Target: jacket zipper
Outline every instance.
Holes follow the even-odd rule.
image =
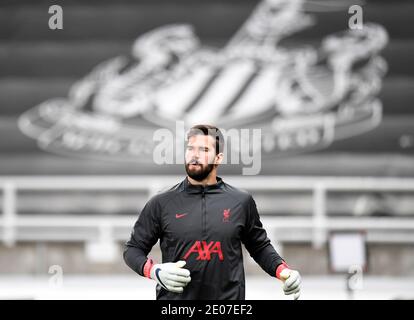
[[[206,204],[205,195],[205,191],[203,188],[202,193],[202,232],[203,240],[207,240],[206,223]]]

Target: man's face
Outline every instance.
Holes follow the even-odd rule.
[[[215,142],[214,138],[210,136],[200,135],[196,135],[189,138],[185,154],[185,166],[188,176],[197,181],[201,181],[205,179],[210,173],[213,170],[218,159],[218,155],[216,157]]]

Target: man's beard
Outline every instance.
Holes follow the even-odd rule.
[[[215,166],[214,164],[208,164],[207,166],[203,166],[202,164],[197,163],[197,166],[194,168],[190,168],[190,164],[194,163],[193,161],[185,164],[186,171],[189,177],[195,180],[200,182],[201,181],[208,177],[208,176],[211,172]]]

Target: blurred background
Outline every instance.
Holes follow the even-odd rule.
[[[185,0],[74,0],[58,1],[0,0],[0,299],[155,299],[155,282],[140,277],[127,267],[122,258],[123,243],[128,239],[132,226],[149,197],[184,178],[183,164],[156,165],[151,159],[152,133],[157,128],[174,128],[175,120],[215,123],[226,128],[262,128],[263,144],[260,173],[253,176],[242,175],[242,165],[223,165],[218,172],[230,184],[248,190],[255,198],[264,225],[272,242],[287,262],[303,275],[302,299],[414,299],[414,61],[413,2],[407,0],[329,1]],[[245,251],[246,299],[286,299],[277,280],[271,281]],[[363,28],[351,30],[349,8],[356,4],[362,8]],[[53,4],[62,7],[62,29],[52,29],[60,23],[49,9]],[[150,253],[156,260],[162,261],[158,245]],[[194,28],[179,28],[178,24],[187,24]]]

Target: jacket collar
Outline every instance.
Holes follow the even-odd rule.
[[[221,189],[224,183],[222,179],[222,178],[217,176],[216,179],[217,179],[217,183],[215,184],[203,186],[201,185],[195,185],[191,184],[188,180],[187,176],[183,181],[184,190],[189,193],[213,193],[218,190]]]

